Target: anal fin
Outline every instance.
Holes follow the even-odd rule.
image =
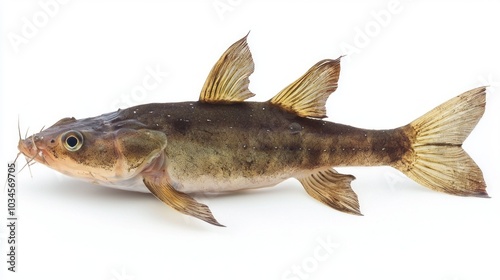
[[[208,206],[198,202],[190,196],[182,192],[177,191],[168,181],[164,180],[157,182],[156,180],[145,177],[142,181],[155,197],[174,209],[184,214],[189,215],[202,220],[213,225],[224,227],[215,219]]]
[[[351,181],[355,179],[355,176],[341,174],[332,169],[317,172],[301,178],[297,178],[301,183],[308,194],[317,200],[337,210],[348,213],[358,215],[362,215],[359,208],[359,204],[357,196],[350,186]]]

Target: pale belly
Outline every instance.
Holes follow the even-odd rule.
[[[289,178],[294,177],[290,174],[278,174],[271,176],[262,176],[251,178],[235,178],[228,180],[218,180],[210,176],[200,176],[196,178],[189,178],[182,181],[176,181],[172,184],[176,190],[186,193],[211,193],[228,192],[249,189],[254,189],[274,186]],[[89,182],[103,186],[121,190],[148,193],[150,192],[143,182],[141,175],[134,178],[117,182],[89,181]]]
[[[133,191],[138,192],[149,193],[150,191],[149,190],[144,184],[141,176],[137,176],[137,177],[126,180],[120,181],[110,182],[112,181],[106,181],[86,180],[90,183],[106,187],[123,190],[128,191]]]
[[[267,187],[273,186],[293,176],[289,174],[277,174],[272,176],[262,176],[250,178],[246,178],[240,177],[227,180],[221,180],[208,176],[201,176],[197,178],[192,178],[175,183],[174,186],[177,190],[186,193],[211,193],[226,192]]]

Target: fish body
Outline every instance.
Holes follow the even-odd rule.
[[[274,185],[286,179],[329,166],[372,165],[376,164],[385,165],[400,159],[409,144],[398,130],[367,130],[325,121],[297,116],[267,102],[247,102],[230,105],[222,104],[207,104],[199,102],[184,102],[141,105],[116,112],[85,120],[75,121],[76,125],[67,124],[67,128],[58,126],[57,129],[69,130],[76,129],[84,135],[94,130],[102,132],[108,131],[116,137],[120,134],[120,129],[131,130],[153,130],[168,134],[165,155],[168,160],[166,167],[176,189],[187,193],[202,192],[221,192]],[[104,179],[96,182],[118,187],[125,185],[121,179],[117,185]],[[77,160],[79,156],[70,152]],[[91,127],[90,131],[86,131],[85,127]]]
[[[460,146],[483,114],[485,102],[484,88],[477,88],[452,99],[406,126],[387,130],[368,130],[322,120],[326,116],[325,101],[336,88],[340,70],[340,59],[320,61],[301,77],[267,102],[249,102],[244,100],[254,95],[248,89],[248,78],[253,71],[253,64],[245,37],[234,44],[224,53],[212,70],[201,92],[199,101],[175,103],[157,103],[141,105],[86,119],[65,118],[45,130],[19,142],[19,150],[28,157],[66,174],[103,185],[130,190],[151,192],[163,202],[179,211],[216,225],[220,225],[206,206],[193,199],[192,193],[223,192],[271,186],[289,178],[297,178],[312,197],[336,209],[353,214],[360,214],[357,196],[349,185],[355,176],[340,174],[331,167],[342,166],[392,166],[423,185],[436,190],[458,195],[487,196],[481,171]]]

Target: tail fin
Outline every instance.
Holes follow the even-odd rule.
[[[486,186],[481,170],[472,159],[462,148],[462,144],[483,115],[485,108],[485,87],[480,87],[466,92],[442,104],[403,128],[412,143],[410,150],[397,162],[393,166],[418,183],[431,189],[455,195],[466,196],[489,197],[486,191]]]

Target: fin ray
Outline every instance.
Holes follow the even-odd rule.
[[[269,101],[270,103],[279,106],[288,111],[290,111],[302,117],[326,118],[326,102],[329,95],[337,89],[340,72],[340,56],[337,60],[327,59],[323,60],[317,63],[312,67],[301,77],[285,88]]]
[[[153,195],[166,204],[176,210],[184,214],[189,215],[202,220],[213,225],[220,226],[224,227],[216,220],[208,207],[204,204],[198,202],[190,196],[182,192],[175,190],[171,185],[171,184],[165,181],[158,183],[151,179],[146,177],[142,180],[146,186],[151,192]]]
[[[485,109],[485,87],[480,87],[466,92],[442,104],[403,128],[413,144],[411,148],[400,161],[396,162],[393,166],[418,183],[431,189],[455,195],[466,196],[488,197],[486,186],[481,170],[474,161],[462,148],[462,144],[481,118]]]
[[[254,72],[254,64],[251,53],[248,47],[247,40],[247,35],[229,47],[222,55],[213,67],[209,74],[201,92],[199,101],[209,103],[228,103],[241,102],[255,95],[248,89],[249,83],[249,76]]]
[[[305,177],[299,178],[298,179],[301,183],[308,194],[319,201],[331,207],[343,212],[358,215],[362,215],[359,208],[359,204],[357,196],[350,186],[351,181],[355,179],[355,176],[341,174],[333,169],[327,169],[329,170],[320,171]]]

